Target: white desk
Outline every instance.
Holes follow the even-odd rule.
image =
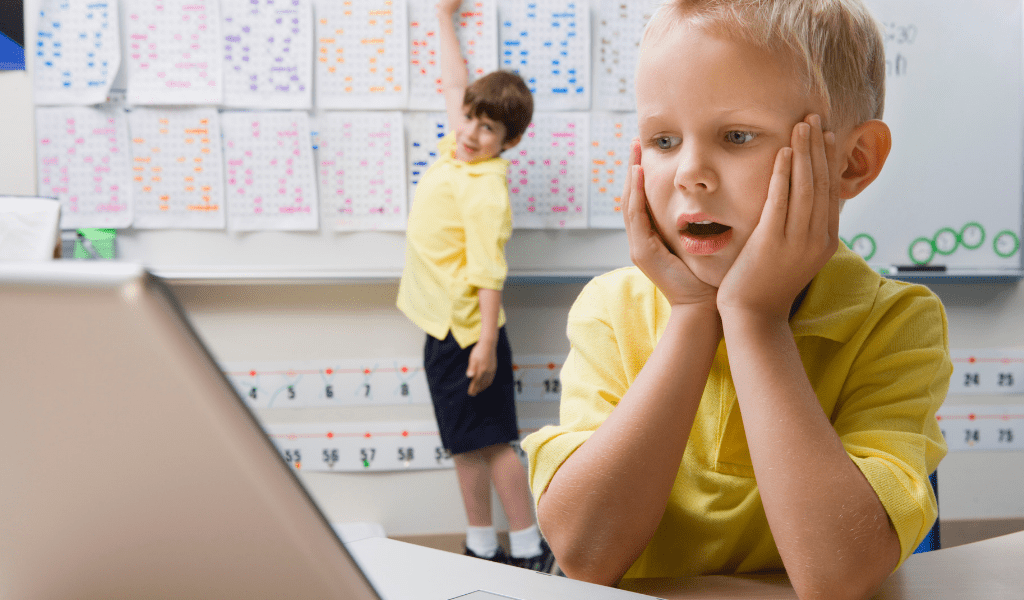
[[[962,600],[970,598],[983,598],[987,600],[1024,600],[1024,531],[1011,534],[947,549],[912,555],[887,581],[875,596],[874,600]],[[745,600],[754,598],[768,600],[793,600],[797,597],[786,575],[710,576],[677,579],[669,578],[630,581],[622,587],[628,590],[672,600],[685,599]]]

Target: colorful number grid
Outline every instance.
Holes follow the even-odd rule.
[[[409,112],[404,114],[405,122],[407,170],[409,185],[408,197],[410,202],[414,201],[416,186],[424,173],[438,159],[437,142],[444,137],[446,129],[446,115],[442,112]]]
[[[406,2],[402,0],[366,0],[358,2],[351,0],[319,0],[316,4],[316,57],[315,61],[317,104],[321,109],[373,109],[404,108],[408,100],[408,24]]]
[[[445,110],[439,62],[439,52],[435,4],[434,0],[409,0],[410,75],[410,91],[409,108],[420,110]],[[497,13],[495,0],[464,0],[454,18],[457,34],[465,61],[470,82],[498,68]]]
[[[637,118],[635,113],[609,113],[592,115],[591,121],[590,158],[591,167],[589,189],[589,227],[597,229],[624,229],[624,223],[621,208],[621,198],[628,169],[631,142],[638,134]]]
[[[948,392],[952,395],[1003,394],[1024,394],[1024,350],[1006,349],[951,349],[950,353],[953,363],[953,371]]]
[[[283,363],[267,362],[250,363],[232,362],[221,365],[227,376],[246,403],[253,408],[265,409],[280,408],[356,406],[373,405],[399,405],[429,403],[430,399],[421,359],[405,358],[382,358],[361,360],[350,359]]]
[[[316,153],[323,224],[326,229],[343,231],[362,230],[405,230],[407,208],[403,130],[403,121],[401,112],[378,111],[374,112],[328,112],[317,115],[314,126],[317,149]]]
[[[503,154],[510,161],[508,177],[514,224],[516,228],[538,229],[549,228],[585,228],[587,224],[589,117],[588,113],[535,113],[532,121],[519,145]]]
[[[221,229],[225,227],[225,217],[222,169],[221,138],[218,112],[212,108],[178,109],[157,109],[135,108],[129,115],[132,155],[131,160],[133,197],[136,201],[134,228],[178,228]]]
[[[499,7],[500,26],[499,30],[500,68],[517,71],[526,81],[534,95],[536,105],[549,110],[586,110],[590,108],[590,32],[589,9],[585,2],[558,0],[538,0],[523,2],[519,0],[502,0]]]
[[[514,355],[513,372],[517,401],[542,402],[559,402],[561,398],[561,392],[560,371],[565,357],[564,353],[559,355]]]
[[[620,111],[635,111],[634,72],[644,28],[659,4],[659,0],[600,0],[595,7],[595,39],[592,45],[594,72],[594,108],[599,110]]]
[[[221,115],[224,144],[229,229],[237,231],[260,230],[316,230],[318,226],[318,203],[308,115],[302,111],[228,111]]]
[[[36,109],[37,158],[38,188],[41,194],[58,198],[61,204],[61,226],[66,229],[81,228],[121,228],[129,226],[132,221],[131,187],[128,179],[129,167],[128,128],[126,115],[119,107],[107,105],[100,107],[41,107]]]
[[[222,29],[224,44],[224,105],[229,107],[279,109],[310,109],[312,102],[312,55],[313,23],[311,0],[221,0],[223,15]]]
[[[104,102],[120,65],[120,51],[118,5],[117,0],[94,0],[89,2],[64,0],[43,0],[40,8],[34,66],[34,101],[42,105],[65,104],[89,105]]]
[[[992,451],[1024,451],[1024,405],[946,405],[941,408],[937,416],[941,430],[946,441],[949,451],[967,451],[971,450]]]

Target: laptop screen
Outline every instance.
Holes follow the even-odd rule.
[[[3,598],[321,598],[374,599],[379,598],[316,506],[201,343],[166,287],[140,267],[121,263],[56,261],[30,264],[0,264],[0,391],[0,592]]]

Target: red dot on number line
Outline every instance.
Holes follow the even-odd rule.
[[[365,439],[366,438],[368,438],[372,437],[372,434],[368,432],[364,434]]]
[[[365,373],[363,374],[370,374],[371,372],[371,370],[367,368],[365,368],[363,372]]]
[[[402,434],[403,437],[408,437],[409,433],[408,431],[403,431]]]
[[[333,432],[327,432],[326,437],[329,438],[333,438],[334,436]]]
[[[973,413],[972,413],[968,415],[969,420],[974,420],[976,419],[976,415]]]
[[[329,375],[333,374],[333,369],[328,368],[325,372],[328,376]]]
[[[969,363],[975,363],[977,359],[975,357],[971,356],[968,360]]]
[[[249,374],[251,376],[256,376],[257,372],[255,371],[250,371]]]
[[[555,366],[557,366],[553,363],[548,363],[548,369],[551,370],[555,369]]]

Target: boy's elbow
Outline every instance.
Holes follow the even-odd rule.
[[[575,530],[572,525],[559,518],[559,511],[552,507],[552,501],[542,496],[537,509],[538,524],[555,557],[558,566],[569,578],[601,585],[612,586],[618,582],[625,570],[618,572],[604,556],[604,552],[587,541],[586,532]]]
[[[790,575],[791,582],[797,597],[801,600],[823,599],[832,600],[866,600],[872,597],[884,583],[895,566],[886,567],[877,563],[866,567],[832,569],[826,573],[805,573],[800,576]]]

